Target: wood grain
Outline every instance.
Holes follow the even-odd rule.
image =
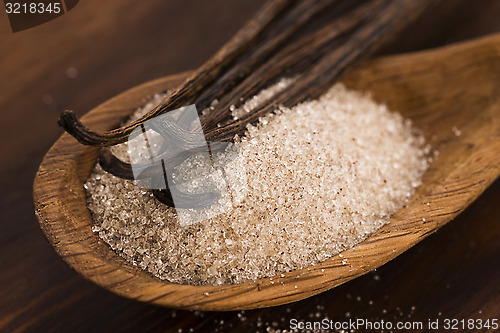
[[[387,225],[355,247],[343,252],[344,258],[335,257],[312,267],[287,273],[282,277],[247,282],[235,285],[219,286],[195,286],[174,284],[158,280],[124,261],[91,231],[91,217],[87,208],[83,183],[90,174],[96,162],[97,149],[80,145],[69,135],[63,135],[46,155],[35,178],[34,189],[35,209],[43,231],[60,256],[78,272],[92,281],[116,293],[133,299],[171,307],[208,310],[229,310],[258,308],[278,305],[299,300],[332,288],[377,268],[397,256],[441,227],[463,210],[497,178],[500,172],[500,84],[500,34],[474,41],[425,52],[384,58],[369,62],[349,72],[343,80],[351,88],[369,91],[378,99],[413,120],[439,155],[424,176],[423,184],[405,207],[394,214]],[[123,93],[92,110],[82,119],[94,128],[104,130],[112,128],[143,103],[145,96],[171,88],[188,75],[184,73],[146,83]],[[458,127],[463,134],[456,136],[452,127]],[[345,258],[349,264],[341,264]]]

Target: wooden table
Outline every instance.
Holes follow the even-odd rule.
[[[0,331],[54,332],[147,332],[160,331],[207,332],[216,331],[265,332],[268,326],[287,330],[290,319],[308,320],[328,318],[337,321],[361,318],[372,321],[413,322],[439,319],[442,332],[445,318],[476,319],[500,318],[500,181],[496,182],[462,214],[435,234],[380,269],[332,290],[303,301],[279,307],[244,312],[204,313],[165,309],[124,299],[99,288],[77,275],[59,258],[47,243],[34,218],[31,194],[32,180],[43,155],[62,132],[56,123],[58,115],[63,109],[75,109],[79,115],[119,92],[148,80],[197,67],[215,51],[259,8],[263,1],[239,0],[183,1],[87,0],[79,3],[72,11],[53,21],[26,31],[11,33],[5,12],[0,13],[0,137],[2,162],[0,166],[1,209],[0,254]],[[443,4],[432,10],[381,53],[390,53],[422,49],[500,31],[500,0],[444,0]]]

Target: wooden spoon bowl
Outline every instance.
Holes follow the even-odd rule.
[[[350,88],[371,92],[377,101],[387,103],[390,109],[399,111],[414,122],[423,132],[432,149],[439,151],[439,155],[424,175],[423,184],[406,205],[391,217],[389,223],[361,243],[343,253],[343,258],[336,256],[316,265],[279,276],[231,285],[217,286],[196,286],[175,284],[160,280],[127,262],[118,255],[91,230],[92,218],[86,204],[86,195],[83,184],[92,172],[97,160],[98,148],[80,145],[71,135],[63,134],[44,157],[34,182],[34,197],[36,216],[45,235],[56,251],[72,268],[86,278],[115,293],[129,298],[164,306],[188,309],[209,310],[230,310],[260,308],[292,302],[320,293],[373,270],[399,255],[441,227],[462,211],[498,177],[500,172],[500,35],[494,35],[473,41],[406,55],[391,56],[365,62],[344,75],[342,81]],[[98,106],[81,119],[84,123],[97,130],[108,130],[116,127],[136,109],[145,103],[145,96],[170,89],[181,83],[189,73],[181,73],[145,83],[126,91]]]

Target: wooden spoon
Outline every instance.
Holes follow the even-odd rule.
[[[332,288],[379,267],[408,249],[448,222],[476,199],[500,174],[500,33],[473,41],[406,55],[391,56],[366,62],[345,74],[341,80],[350,88],[371,92],[376,100],[412,119],[423,132],[428,142],[439,155],[424,175],[423,184],[407,204],[390,218],[389,223],[361,243],[337,256],[305,269],[297,270],[278,276],[233,285],[215,286],[196,286],[175,284],[160,280],[127,262],[119,256],[91,230],[92,220],[86,205],[86,196],[83,185],[96,164],[98,148],[80,145],[71,135],[63,134],[45,156],[34,181],[34,199],[37,218],[45,235],[60,256],[75,270],[89,280],[119,295],[142,301],[170,307],[205,310],[231,310],[267,307],[296,301]],[[122,93],[90,111],[82,120],[96,130],[108,130],[116,127],[136,109],[145,103],[145,97],[178,86],[190,73],[181,73],[145,83]]]

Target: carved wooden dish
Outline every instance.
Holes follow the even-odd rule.
[[[370,91],[378,102],[386,102],[389,107],[412,119],[423,132],[427,140],[439,154],[424,176],[423,184],[405,207],[395,213],[388,224],[353,248],[343,252],[344,258],[335,257],[306,269],[289,272],[283,277],[273,277],[274,285],[267,279],[222,286],[196,286],[175,284],[159,280],[122,259],[91,230],[92,220],[86,205],[86,196],[83,185],[96,164],[97,148],[80,145],[71,135],[63,134],[45,156],[34,181],[34,199],[36,214],[42,230],[58,254],[79,274],[114,293],[133,299],[170,307],[205,310],[230,310],[266,307],[292,302],[320,293],[368,272],[386,263],[434,232],[462,211],[486,189],[500,174],[500,34],[434,50],[367,61],[345,74],[342,80],[348,87],[363,91]],[[116,127],[136,109],[144,104],[146,96],[172,88],[181,83],[189,73],[181,73],[146,83],[128,90],[98,106],[81,119],[84,123],[97,130],[108,130]],[[453,130],[454,126],[462,133],[458,137]],[[347,259],[347,264],[342,264],[342,259]]]

